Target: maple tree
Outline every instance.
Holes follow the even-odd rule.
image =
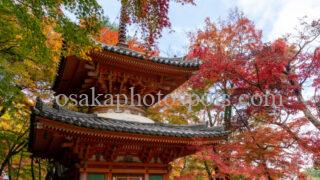
[[[118,35],[119,33],[117,28],[111,29],[113,28],[108,27],[105,27],[101,28],[100,32],[96,39],[99,42],[109,45],[113,45],[115,46],[119,42],[118,37]],[[128,48],[135,51],[145,54],[149,56],[157,56],[159,55],[159,51],[157,49],[153,50],[151,50],[142,43],[137,40],[137,38],[133,38],[129,37],[127,41]]]
[[[318,168],[320,134],[318,129],[319,113],[319,48],[312,46],[318,39],[320,32],[319,19],[310,23],[302,22],[302,30],[298,34],[278,39],[273,42],[266,43],[262,42],[262,32],[256,29],[253,23],[237,10],[230,14],[230,19],[214,23],[207,19],[205,28],[192,35],[190,51],[188,58],[201,58],[203,63],[197,75],[192,78],[190,82],[193,88],[190,92],[200,95],[207,95],[208,101],[193,107],[191,112],[186,110],[185,105],[178,102],[163,104],[159,103],[149,111],[152,117],[178,123],[195,123],[191,117],[195,116],[208,121],[210,126],[220,125],[226,127],[231,133],[227,139],[213,148],[208,148],[205,152],[205,156],[199,154],[173,162],[174,175],[187,179],[197,178],[199,173],[209,179],[221,178],[232,179],[260,178],[265,179],[290,178],[297,177],[304,178],[301,168],[310,163],[303,155],[311,156],[314,162],[314,167]],[[310,100],[304,100],[305,90],[310,84],[313,88],[315,93]],[[189,161],[199,164],[196,169],[193,163],[185,163]],[[187,166],[195,168],[187,171]],[[259,96],[263,97],[260,104]]]
[[[303,30],[296,35],[278,39],[270,43],[263,43],[262,38],[262,32],[257,30],[252,22],[235,10],[231,15],[229,21],[222,21],[218,25],[206,19],[206,26],[204,30],[199,30],[192,38],[192,46],[189,56],[202,58],[203,63],[197,76],[192,79],[193,88],[214,92],[221,95],[228,105],[210,106],[212,112],[224,110],[224,126],[233,132],[226,142],[217,146],[214,150],[209,150],[211,154],[209,158],[213,160],[218,169],[216,176],[231,177],[237,175],[244,175],[248,177],[261,177],[271,179],[287,176],[300,175],[299,169],[304,162],[301,158],[303,153],[311,153],[316,160],[319,156],[319,116],[312,112],[316,111],[318,101],[314,100],[307,101],[303,99],[303,90],[310,81],[316,92],[313,97],[318,97],[317,91],[319,87],[319,48],[314,48],[313,52],[309,50],[311,44],[317,40],[320,34],[320,20],[316,20],[310,23],[303,23]],[[317,130],[300,130],[311,123]],[[271,95],[262,99],[260,105],[258,95]],[[241,95],[247,95],[245,99],[241,99]],[[255,97],[252,102],[249,97]],[[299,117],[299,111],[303,116]],[[279,105],[280,101],[284,105]]]
[[[279,39],[270,44],[262,43],[261,38],[261,32],[255,30],[253,24],[247,19],[243,17],[238,17],[238,20],[233,24],[224,25],[220,30],[214,23],[207,21],[207,29],[198,33],[194,40],[191,55],[201,57],[205,62],[201,69],[198,77],[194,78],[194,85],[199,86],[205,86],[209,81],[223,83],[220,87],[225,88],[230,84],[235,87],[232,87],[233,95],[240,95],[245,92],[252,96],[255,92],[266,93],[268,92],[273,94],[282,96],[285,110],[295,113],[298,111],[302,111],[307,119],[318,129],[320,121],[318,117],[312,113],[310,108],[316,108],[318,102],[306,101],[303,99],[302,92],[306,83],[310,82],[315,89],[319,89],[319,48],[312,52],[305,51],[312,42],[315,42],[320,35],[320,20],[314,21],[310,24],[306,24],[300,35],[297,37],[297,43],[289,43],[289,40]],[[315,93],[315,98],[319,95]]]
[[[157,38],[161,37],[161,33],[164,28],[170,28],[171,24],[168,16],[170,0],[137,0],[139,1],[133,0],[121,0],[122,12],[123,13],[125,22],[129,23],[135,23],[139,25],[142,33],[142,37],[145,41],[148,46],[153,46]],[[188,3],[189,4],[194,4],[194,0],[174,0],[174,2],[184,4]]]

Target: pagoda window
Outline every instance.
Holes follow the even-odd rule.
[[[89,173],[88,176],[88,180],[105,180],[105,174],[101,173]]]
[[[149,175],[149,180],[163,180],[163,176],[161,175]]]

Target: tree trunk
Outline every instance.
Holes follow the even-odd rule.
[[[232,107],[230,106],[226,106],[224,112],[224,122],[226,130],[230,130],[231,128],[231,121],[232,111]]]
[[[268,170],[268,168],[266,163],[264,160],[263,165],[265,173],[266,176],[268,180],[273,180],[273,179],[270,174]]]
[[[35,180],[34,165],[34,159],[32,155],[31,160],[31,170],[32,180]]]
[[[180,176],[182,176],[186,168],[187,164],[187,159],[185,156],[183,159],[183,166],[180,172]]]
[[[11,156],[8,154],[4,160],[1,164],[0,169],[0,177],[3,173],[4,169],[8,164]]]
[[[0,117],[4,115],[5,114],[7,109],[4,107],[0,110]]]
[[[310,152],[319,152],[316,149],[311,146],[309,146],[307,142],[306,142],[300,138],[299,138],[297,134],[291,131],[291,130],[287,125],[279,123],[273,123],[277,125],[287,132],[301,147],[306,150]]]
[[[226,130],[230,130],[231,129],[231,125],[232,109],[232,104],[228,104],[230,105],[225,106],[224,111],[224,123]],[[226,96],[226,101],[227,99],[230,103],[231,102],[230,99],[230,95],[228,94],[227,81],[224,85],[224,90],[223,90]],[[230,82],[230,86],[231,90],[233,88],[233,84],[231,83]]]
[[[305,102],[301,93],[301,91],[298,91],[295,93],[297,98],[298,98],[299,103],[302,103],[304,106],[303,110],[302,110],[305,116],[316,128],[320,130],[320,119],[317,119],[317,117],[313,115],[311,111],[310,111],[305,103]]]
[[[9,151],[4,160],[1,164],[0,167],[0,176],[1,176],[3,172],[5,167],[11,162],[9,162],[11,158],[11,157],[17,154],[23,150],[23,149],[26,145],[27,144],[23,141],[18,144],[14,145],[13,147],[9,148]]]
[[[8,163],[8,178],[11,179],[12,179],[12,157],[11,157]]]
[[[39,158],[38,162],[39,160],[38,164],[39,174],[39,180],[41,180],[41,160]]]
[[[209,179],[210,180],[214,180],[212,176],[212,171],[211,171],[209,166],[206,160],[204,160],[204,163],[205,169],[208,175]]]
[[[299,103],[303,104],[304,107],[303,107],[302,111],[307,119],[318,129],[320,130],[320,119],[319,119],[315,116],[312,113],[308,108],[307,105],[304,100],[302,94],[301,89],[297,89],[293,91],[296,97],[297,98]],[[289,80],[290,85],[292,85],[294,87],[298,87],[302,88],[299,82],[295,81],[297,80]],[[289,76],[291,72],[291,68],[289,63],[286,68],[286,72],[284,74],[290,79]]]
[[[21,167],[22,163],[22,160],[23,152],[21,152],[20,155],[19,163],[17,171],[16,179],[19,180],[20,172]]]
[[[211,111],[207,106],[206,104],[205,107],[208,117],[210,127],[213,127],[214,125],[212,118]]]

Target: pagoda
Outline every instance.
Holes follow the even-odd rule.
[[[221,127],[208,127],[204,124],[192,125],[174,125],[156,122],[145,116],[145,111],[150,105],[129,105],[123,104],[119,107],[108,105],[90,106],[87,113],[75,112],[55,104],[51,108],[39,99],[32,112],[30,126],[29,150],[33,157],[47,159],[53,162],[55,171],[51,173],[52,179],[108,180],[168,180],[170,172],[170,162],[178,158],[193,154],[205,147],[212,147],[227,136],[227,132]],[[125,43],[124,27],[120,26],[119,41],[118,46],[102,45],[102,51],[93,51],[88,53],[92,60],[87,61],[75,56],[69,56],[61,59],[53,88],[56,94],[73,95],[85,94],[91,97],[93,88],[96,93],[109,94],[113,95],[117,94],[128,95],[133,92],[142,96],[147,95],[146,102],[152,102],[151,95],[155,95],[160,91],[163,95],[167,95],[187,81],[198,69],[200,63],[198,59],[186,61],[182,58],[175,58],[149,57],[144,54],[128,49]],[[124,99],[117,98],[116,103]],[[99,101],[106,100],[99,97]],[[134,97],[131,101],[137,101]]]

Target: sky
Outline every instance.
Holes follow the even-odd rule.
[[[320,0],[195,0],[196,5],[181,5],[174,2],[170,3],[169,16],[172,26],[173,33],[167,29],[163,31],[163,37],[158,40],[158,45],[162,56],[182,56],[187,52],[188,42],[189,41],[188,34],[190,32],[194,32],[198,29],[203,27],[205,18],[210,17],[211,20],[216,21],[220,18],[225,19],[230,11],[236,7],[243,12],[250,19],[254,22],[258,29],[263,30],[263,37],[264,41],[271,41],[288,33],[292,33],[299,24],[299,18],[306,16],[310,19],[316,19],[320,18]],[[109,17],[111,22],[118,23],[120,11],[120,2],[117,0],[99,0],[104,10],[105,15]],[[135,26],[129,28],[129,35],[134,36],[137,29]]]

